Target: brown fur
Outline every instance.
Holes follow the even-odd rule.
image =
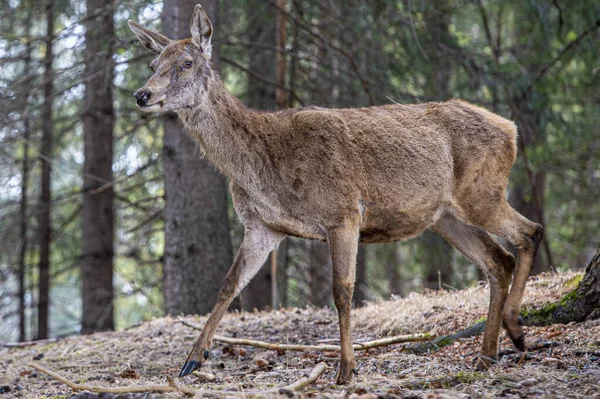
[[[522,348],[522,329],[517,320],[525,284],[542,229],[517,213],[505,201],[509,174],[516,157],[516,127],[512,122],[481,108],[460,100],[414,105],[391,105],[354,109],[328,109],[309,107],[269,113],[247,109],[225,89],[219,77],[210,69],[205,44],[210,45],[210,36],[194,37],[194,24],[210,24],[202,9],[197,7],[192,24],[192,40],[171,41],[136,25],[131,26],[144,45],[152,51],[156,41],[162,43],[155,74],[141,91],[150,90],[155,98],[164,98],[163,104],[149,106],[149,111],[175,110],[211,162],[230,179],[235,209],[246,228],[244,243],[225,281],[216,306],[187,360],[200,362],[227,307],[285,235],[329,241],[332,256],[335,303],[339,313],[342,357],[338,383],[348,382],[355,364],[350,330],[350,309],[354,280],[354,266],[358,241],[365,243],[391,242],[412,238],[428,228],[435,230],[484,270],[490,279],[491,289],[490,309],[479,365],[487,367],[498,351],[498,336],[504,310],[504,322],[513,341]],[[507,292],[515,265],[514,258],[495,242],[488,232],[504,237],[517,246],[519,255],[512,293]],[[191,57],[196,65],[188,72],[179,66],[181,60]]]

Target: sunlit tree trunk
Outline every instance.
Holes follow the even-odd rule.
[[[171,114],[164,117],[164,146],[163,151],[165,194],[166,198],[165,213],[164,292],[166,312],[172,314],[204,314],[210,312],[216,300],[220,286],[232,262],[232,249],[227,211],[227,191],[225,179],[200,156],[198,147],[186,133],[175,115]],[[165,0],[162,17],[164,34],[174,40],[190,37],[190,21],[194,6],[199,2],[207,12],[213,24],[213,41],[212,66],[215,71],[220,71],[217,9],[219,4],[216,0],[188,1]]]
[[[44,82],[43,86],[44,98],[42,108],[42,141],[40,151],[41,175],[41,188],[38,225],[39,231],[39,280],[38,303],[38,324],[37,339],[47,338],[49,333],[49,295],[50,279],[49,275],[51,238],[51,181],[53,129],[52,115],[53,107],[52,103],[53,81],[53,64],[54,0],[49,0],[46,4],[46,28],[44,70]]]
[[[86,24],[86,68],[85,99],[83,123],[84,133],[83,198],[82,221],[82,334],[114,329],[113,311],[114,213],[113,207],[114,193],[112,184],[113,140],[114,112],[113,107],[112,84],[113,75],[112,46],[115,41],[112,0],[87,0],[87,14],[98,13],[96,17],[89,19]]]

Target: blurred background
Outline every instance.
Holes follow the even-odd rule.
[[[205,314],[211,310],[221,282],[243,237],[243,229],[233,211],[225,179],[208,165],[173,115],[148,115],[137,111],[132,94],[152,75],[147,66],[154,56],[143,49],[127,26],[128,18],[177,39],[189,36],[189,23],[196,0],[86,0],[2,0],[0,12],[0,327],[0,341],[17,341],[123,328],[163,314]],[[532,273],[585,267],[600,240],[600,51],[600,6],[596,0],[565,1],[413,0],[202,0],[215,26],[213,62],[229,89],[249,107],[268,111],[312,104],[324,107],[358,107],[383,104],[440,101],[459,97],[517,121],[519,154],[509,189],[509,201],[523,215],[546,226],[546,233]],[[355,305],[427,289],[459,289],[486,280],[474,265],[430,231],[414,240],[395,244],[362,246],[359,254]],[[288,238],[233,305],[246,310],[313,305],[332,306],[328,244]]]

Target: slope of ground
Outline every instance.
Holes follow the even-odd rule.
[[[506,355],[487,372],[475,372],[473,365],[482,336],[460,340],[433,353],[415,355],[403,351],[404,345],[396,345],[358,353],[358,374],[349,386],[338,386],[333,383],[338,360],[334,353],[292,352],[280,353],[249,347],[231,347],[217,342],[213,347],[210,360],[201,369],[215,378],[209,382],[204,374],[186,377],[179,383],[197,388],[239,391],[261,389],[285,385],[308,373],[318,362],[325,361],[332,367],[314,384],[302,390],[304,394],[315,393],[319,396],[340,397],[374,394],[383,397],[424,398],[489,398],[493,397],[580,398],[600,397],[600,321],[589,321],[584,323],[526,329],[528,345],[537,347],[525,356],[513,352],[508,339],[502,334],[501,349]],[[29,367],[27,363],[36,362],[76,382],[94,385],[117,386],[143,384],[164,384],[168,375],[176,376],[198,332],[183,325],[174,318],[165,317],[127,330],[66,338],[53,343],[40,343],[20,348],[0,348],[0,392],[0,398],[33,397],[62,398],[74,394],[67,386]],[[488,287],[481,286],[467,290],[412,294],[407,297],[369,305],[353,312],[354,340],[364,341],[392,334],[428,332],[443,335],[468,327],[487,313]],[[228,314],[217,332],[221,335],[249,338],[272,342],[313,344],[338,337],[336,313],[332,310],[308,308],[268,312]],[[529,283],[525,304],[534,307],[556,300],[573,287],[577,275],[566,273],[532,278]],[[139,394],[118,397],[159,397],[155,395]],[[205,317],[187,319],[203,325]],[[160,397],[180,397],[180,394],[162,394]]]

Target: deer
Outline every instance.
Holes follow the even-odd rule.
[[[427,229],[436,232],[483,270],[489,280],[490,296],[488,315],[480,352],[475,361],[478,369],[490,368],[497,357],[502,324],[516,348],[525,352],[524,332],[519,317],[525,287],[543,232],[542,226],[527,219],[509,205],[506,199],[509,176],[517,154],[516,142],[517,128],[513,122],[477,106],[461,100],[406,105],[394,104],[362,108],[330,109],[311,106],[271,112],[258,111],[247,108],[227,90],[219,76],[211,67],[212,25],[206,12],[197,4],[191,19],[191,39],[173,40],[131,21],[127,22],[143,47],[158,56],[149,64],[153,73],[145,85],[134,93],[139,110],[149,113],[174,111],[209,161],[230,180],[230,190],[235,210],[244,227],[243,242],[221,286],[216,303],[182,367],[179,378],[190,374],[207,360],[215,331],[232,301],[263,265],[268,255],[287,235],[328,242],[331,257],[334,302],[338,316],[341,352],[336,381],[339,385],[349,383],[356,368],[351,329],[351,302],[354,288],[356,256],[359,244],[396,242],[413,238]],[[494,239],[492,234],[504,238],[516,248],[517,259]]]

